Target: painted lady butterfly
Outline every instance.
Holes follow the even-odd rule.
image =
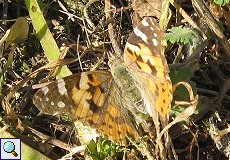
[[[124,60],[112,57],[110,61],[110,71],[90,71],[72,75],[56,81],[37,91],[34,96],[33,101],[36,106],[42,113],[52,115],[68,114],[70,118],[74,121],[78,120],[85,124],[97,129],[98,132],[109,139],[122,144],[126,144],[126,136],[130,135],[136,139],[140,138],[140,134],[138,130],[138,124],[142,125],[146,128],[146,122],[140,117],[141,113],[148,114],[152,117],[160,117],[165,120],[170,111],[172,98],[172,89],[171,82],[168,75],[169,71],[164,53],[164,47],[161,42],[163,39],[163,33],[153,18],[148,17],[143,19],[139,25],[134,30],[131,34],[127,42],[124,53]]]

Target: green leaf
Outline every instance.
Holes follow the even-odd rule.
[[[218,5],[224,6],[226,4],[230,2],[230,0],[214,0],[214,4],[215,3]]]
[[[19,44],[23,42],[24,42],[28,35],[29,29],[29,28],[26,17],[19,17],[16,21],[11,28],[10,32],[5,41],[6,41],[6,48],[8,47],[10,43]]]
[[[170,29],[166,30],[169,32],[167,33],[165,33],[165,39],[170,42],[174,44],[175,43],[182,43],[186,45],[188,44],[192,44],[192,40],[195,38],[198,39],[198,38],[200,39],[198,35],[195,31],[191,30],[191,29],[180,26],[176,27],[174,27]]]
[[[194,93],[198,92],[197,91],[196,87],[196,83],[190,80],[193,75],[193,73],[191,69],[187,67],[184,67],[177,70],[171,70],[169,75],[173,85],[174,84],[175,84],[182,81],[186,82],[190,84],[192,88]],[[181,101],[189,101],[189,96],[188,91],[183,85],[179,85],[174,93],[174,100]]]
[[[0,70],[0,99],[1,101],[2,94],[2,90],[4,82],[4,78],[2,72]]]
[[[2,69],[2,71],[0,68],[0,101],[1,99],[2,93],[1,92],[3,87],[4,81],[4,74],[7,70],[12,64],[13,60],[13,57],[14,51],[10,51],[8,59],[6,63]]]
[[[222,21],[217,21],[219,20],[216,21],[222,32],[226,31],[225,30],[224,25]]]
[[[90,142],[87,146],[88,149],[93,160],[101,160],[106,158],[107,157],[115,156],[117,154],[115,153],[121,152],[117,146],[113,143],[112,142],[102,138],[103,139],[101,139],[95,143],[92,139]]]
[[[170,74],[170,78],[173,84],[175,84],[181,81],[189,81],[193,74],[191,69],[187,67],[184,67],[177,70],[171,70],[169,76]]]
[[[189,83],[191,86],[194,94],[196,95],[197,91],[196,87],[196,83],[190,80],[193,75],[193,73],[191,69],[187,67],[184,67],[179,69],[173,70],[170,71],[170,78],[173,84],[175,84],[182,81]],[[176,101],[185,101],[189,102],[190,101],[189,96],[188,90],[183,85],[179,85],[176,89],[173,94],[173,102]],[[179,106],[174,107],[172,108],[172,112],[174,115],[178,115],[185,110],[188,106],[179,105]],[[205,107],[199,102],[197,106],[196,111],[193,113],[195,114],[199,114]]]
[[[87,146],[88,149],[90,153],[90,157],[91,156],[93,160],[97,160],[100,159],[100,155],[98,154],[96,142],[95,144],[94,140],[91,140]]]
[[[178,106],[177,106],[173,108],[172,109],[172,115],[173,113],[176,117],[177,116],[185,110],[188,106],[184,106],[180,105]],[[192,114],[197,115],[198,115],[204,111],[208,106],[206,106],[200,102],[198,102],[198,104],[194,113]],[[187,121],[188,121],[188,119],[184,120]]]

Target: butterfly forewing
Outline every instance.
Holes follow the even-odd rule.
[[[61,114],[65,113],[70,115],[70,116],[74,115],[74,117],[79,118],[86,113],[85,112],[82,107],[89,110],[99,113],[103,110],[97,107],[101,106],[101,103],[105,103],[106,97],[102,97],[101,94],[109,96],[102,92],[108,92],[111,78],[109,73],[100,71],[94,73],[90,72],[86,72],[79,74],[75,74],[53,82],[52,83],[36,92],[34,96],[33,102],[42,113],[52,115]],[[92,99],[94,94],[98,94],[100,98],[96,99]],[[107,90],[103,90],[103,88],[108,88]]]
[[[163,32],[164,31],[160,30],[159,26],[153,18],[148,17],[148,18],[143,19],[140,24],[136,27],[129,37],[126,44],[124,55],[124,60],[127,65],[131,68],[137,66],[140,70],[158,77],[163,78],[165,79],[165,75],[167,75],[169,71],[166,59],[164,55],[164,47],[162,43],[163,39]],[[138,68],[134,68],[132,69],[136,69]]]
[[[149,96],[150,102],[149,110],[156,108],[157,110],[163,118],[170,112],[172,97],[172,88],[170,79],[168,75],[169,71],[166,59],[164,53],[164,47],[162,43],[163,39],[163,31],[159,27],[159,26],[153,18],[147,17],[142,20],[140,24],[136,27],[129,37],[127,41],[124,53],[124,62],[132,71],[141,82],[142,86],[139,87],[146,90],[144,94],[148,97]],[[146,93],[150,88],[151,93]]]
[[[128,123],[128,118],[124,119],[123,111],[122,113],[119,105],[118,106],[115,100],[113,92],[113,82],[111,78],[111,73],[104,71],[94,71],[92,72],[84,72],[79,74],[75,74],[53,82],[39,90],[34,94],[33,102],[38,109],[44,114],[53,115],[58,115],[67,114],[73,121],[78,120],[85,124],[95,128],[104,136],[111,140],[115,141],[121,144],[126,144],[126,136],[129,135],[137,138],[139,135],[135,129],[133,124]]]

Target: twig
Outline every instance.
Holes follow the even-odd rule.
[[[196,48],[196,49],[192,55],[183,63],[173,64],[169,64],[170,68],[174,68],[176,69],[187,65],[192,62],[197,60],[198,59],[199,59],[201,53],[204,48],[208,45],[209,41],[209,39],[204,40],[201,44],[199,44]]]
[[[109,13],[112,12],[119,12],[127,10],[132,9],[132,6],[127,6],[123,7],[114,9],[112,8],[108,10],[104,11]]]
[[[124,4],[122,0],[119,0],[119,2],[122,7],[120,11],[123,12],[124,11],[129,22],[131,23],[132,22],[130,16],[130,15],[127,11],[122,8],[124,8]]]
[[[230,58],[230,46],[228,41],[219,27],[215,20],[211,14],[203,1],[204,0],[192,0],[192,3],[194,7],[197,11],[199,15],[203,18],[209,27],[214,33],[217,36],[222,47],[226,56],[229,58]]]
[[[93,30],[96,28],[94,24],[89,17],[87,11],[88,7],[92,4],[98,1],[99,0],[89,0],[89,1],[85,6],[83,10],[83,13],[86,20],[89,25],[92,29]]]
[[[77,42],[77,47],[76,45],[77,49],[77,54],[79,62],[79,63],[81,70],[82,71],[83,71],[81,59],[79,52],[79,41],[80,35],[78,35]]]
[[[48,143],[59,147],[59,148],[63,148],[63,149],[67,150],[72,153],[74,151],[76,153],[82,151],[82,146],[77,146],[81,148],[76,148],[76,146],[72,146],[68,144],[53,138],[54,137],[51,137],[40,132],[32,128],[27,126],[31,131],[34,134],[43,140],[44,140]]]
[[[189,24],[199,31],[202,35],[204,39],[207,39],[207,36],[205,34],[196,23],[197,22],[194,22],[190,16],[174,1],[176,0],[170,0],[170,2],[177,10],[189,23]]]
[[[57,2],[59,5],[61,9],[64,9],[62,10],[68,13],[68,11],[65,6],[64,6],[60,0],[57,1]],[[68,20],[69,18],[73,21],[74,20],[72,16],[69,16],[69,14],[67,14],[68,16]]]
[[[83,21],[83,19],[73,14],[66,11],[60,10],[56,8],[52,7],[51,7],[53,10],[58,11],[61,13],[65,14],[69,17],[72,18],[72,17],[77,19]]]
[[[103,54],[103,55],[98,61],[90,70],[91,71],[95,70],[98,66],[104,62],[105,56],[107,54]]]
[[[197,90],[199,93],[208,94],[214,96],[216,96],[220,93],[215,91],[214,91],[201,88],[197,88]],[[223,99],[228,100],[230,101],[230,96],[226,95],[223,97]]]
[[[115,53],[117,57],[121,57],[122,53],[122,50],[119,45],[117,41],[116,40],[116,35],[113,29],[113,25],[111,22],[108,26],[108,32],[110,40],[115,51]],[[111,17],[110,13],[107,11],[110,10],[111,6],[110,0],[105,0],[105,11],[106,19],[110,19]]]
[[[223,72],[221,70],[217,64],[218,63],[214,63],[216,62],[212,60],[214,59],[211,59],[207,58],[207,62],[211,67],[214,71],[214,72],[221,81],[221,82],[225,82],[226,79]]]
[[[222,88],[219,93],[218,98],[217,104],[218,103],[220,103],[226,96],[226,95],[230,88],[230,78],[228,78],[224,84]]]
[[[175,56],[175,58],[173,62],[173,64],[175,64],[179,63],[179,62],[182,57],[183,56],[182,51],[184,45],[180,44],[179,45],[179,46],[177,50],[177,52]]]

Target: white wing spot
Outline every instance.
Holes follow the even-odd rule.
[[[158,41],[156,39],[152,39],[153,45],[156,46],[158,45]]]
[[[130,44],[129,42],[126,42],[126,50],[128,48],[133,51],[135,51],[137,55],[139,55],[140,49],[138,46]]]
[[[141,23],[145,26],[149,26],[149,23],[145,20],[147,19],[143,19],[143,21]]]
[[[147,40],[147,36],[136,27],[134,30],[134,33],[141,38],[144,42],[148,44]]]
[[[49,98],[47,97],[45,97],[45,101],[49,101]]]
[[[61,95],[67,94],[67,90],[65,86],[65,81],[63,79],[59,79],[58,81],[57,79],[57,84],[58,90]]]
[[[59,105],[57,106],[61,108],[65,107],[65,104],[61,101],[59,101],[57,105]]]
[[[44,94],[45,95],[48,93],[49,89],[48,87],[43,87],[41,90]]]
[[[150,27],[150,28],[152,31],[156,29],[154,27]]]
[[[154,35],[153,33],[154,37],[157,37],[157,34],[155,32]]]
[[[51,103],[52,107],[54,104],[53,100]]]

